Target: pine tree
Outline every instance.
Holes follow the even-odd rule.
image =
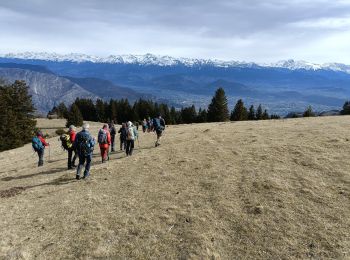
[[[270,118],[268,113],[266,109],[265,109],[262,115],[262,119],[264,120],[268,120]]]
[[[311,106],[307,106],[309,107],[304,111],[303,116],[304,117],[314,117],[315,115],[315,113],[313,111]]]
[[[203,110],[200,108],[198,113],[197,120],[198,123],[203,123],[207,122],[207,112],[204,108]]]
[[[28,88],[24,81],[16,81],[11,85],[6,85],[0,86],[0,151],[11,149],[22,146],[26,143],[30,142],[32,135],[33,135],[36,123],[33,114],[35,110],[32,101],[31,97],[28,93]]]
[[[107,121],[106,116],[106,111],[105,104],[102,99],[97,99],[95,106],[96,107],[97,121],[100,122],[105,122]]]
[[[263,118],[263,112],[261,104],[258,106],[257,112],[256,110],[256,120],[262,120]]]
[[[83,125],[83,117],[77,105],[73,104],[72,105],[69,111],[67,120],[66,125],[66,127],[69,127],[71,125],[75,125],[73,126],[79,127]]]
[[[57,114],[59,118],[67,118],[68,116],[68,109],[66,105],[63,102],[59,104],[57,108]]]
[[[255,120],[256,118],[255,110],[253,105],[251,105],[249,109],[248,116],[248,120]]]
[[[342,115],[349,115],[350,113],[350,101],[346,101],[343,106],[343,110],[341,112]]]
[[[229,118],[229,112],[227,102],[228,104],[224,89],[222,88],[218,88],[208,108],[208,112],[207,116],[209,122],[218,122],[227,121]]]
[[[197,113],[194,105],[190,106],[192,107],[188,107],[181,109],[181,114],[183,122],[184,123],[186,124],[193,123],[196,121],[197,117]]]
[[[234,108],[231,113],[230,120],[233,121],[240,121],[247,120],[248,116],[248,113],[246,107],[245,107],[243,102],[242,99],[239,99],[236,104]]]
[[[280,119],[280,116],[276,114],[271,114],[270,119]]]

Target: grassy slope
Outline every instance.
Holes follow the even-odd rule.
[[[141,148],[136,150],[134,157],[126,158],[120,153],[113,154],[108,164],[100,164],[99,156],[95,155],[91,181],[74,181],[74,171],[66,171],[66,154],[60,149],[56,138],[51,140],[51,162],[40,169],[36,168],[36,157],[32,154],[30,146],[0,153],[0,194],[13,196],[0,198],[0,257],[48,259],[64,258],[68,259],[121,258],[152,259],[201,258],[207,259],[258,258],[350,258],[350,173],[350,117],[331,117],[327,118],[297,119],[272,121],[190,125],[168,127],[161,147],[153,148],[154,134],[141,135]],[[44,121],[39,124],[53,124],[58,121]],[[91,132],[97,133],[97,124]]]

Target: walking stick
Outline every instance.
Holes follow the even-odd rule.
[[[52,161],[51,160],[50,157],[51,159],[50,153],[51,149],[49,144],[49,158],[48,162]]]

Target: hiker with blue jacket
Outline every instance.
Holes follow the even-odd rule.
[[[77,169],[76,178],[78,180],[80,179],[80,175],[81,171],[84,166],[85,162],[86,162],[84,173],[83,177],[84,179],[90,176],[90,166],[92,159],[92,155],[95,143],[94,139],[89,132],[89,124],[85,123],[84,123],[82,128],[84,129],[76,135],[74,146],[75,147],[79,157],[79,164]]]
[[[159,146],[163,131],[165,130],[165,120],[160,116],[162,115],[158,115],[158,117],[154,118],[153,121],[153,131],[155,131],[157,135],[157,140],[155,144],[155,147]]]
[[[45,147],[49,146],[49,143],[46,142],[43,135],[41,131],[38,131],[35,137],[33,137],[32,142],[32,146],[34,150],[38,155],[39,159],[38,163],[38,167],[39,167],[43,166],[44,162],[44,155]]]

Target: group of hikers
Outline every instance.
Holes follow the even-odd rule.
[[[89,129],[90,127],[88,123],[84,123],[81,131],[77,133],[74,125],[70,126],[67,134],[60,135],[60,138],[63,148],[68,151],[68,169],[72,169],[77,168],[76,175],[78,181],[81,177],[81,172],[85,164],[85,169],[82,178],[86,178],[89,177],[93,151],[96,144],[95,138],[90,134]],[[103,163],[109,160],[109,156],[110,152],[115,152],[115,137],[119,132],[120,138],[120,149],[121,151],[125,150],[127,156],[132,156],[136,140],[139,141],[138,127],[138,123],[134,124],[130,121],[123,123],[117,133],[115,123],[113,121],[109,124],[104,124],[98,133],[97,143],[99,144],[102,162]],[[159,115],[151,121],[150,117],[147,121],[145,118],[142,124],[143,132],[156,132],[157,138],[155,143],[155,147],[159,146],[163,131],[165,130],[165,120]],[[32,146],[35,152],[37,152],[39,158],[38,167],[43,166],[44,160],[44,155],[45,147],[49,146],[50,144],[46,142],[42,132],[38,131],[36,135],[32,140]],[[78,157],[80,163],[76,166],[75,162]],[[144,129],[144,121],[148,124],[146,129]]]

